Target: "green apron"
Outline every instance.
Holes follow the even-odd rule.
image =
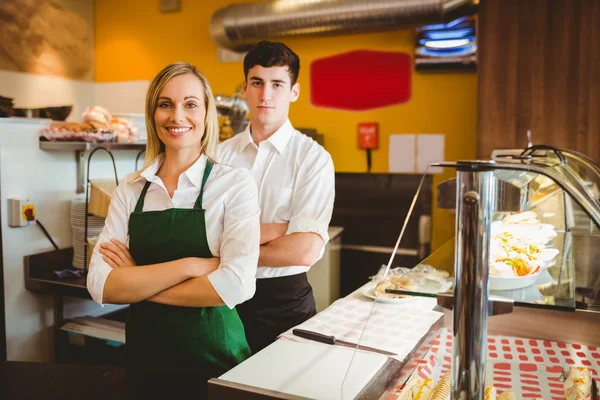
[[[126,344],[127,362],[129,367],[187,368],[191,367],[203,369],[208,378],[222,374],[250,356],[250,351],[245,337],[244,328],[236,310],[226,306],[210,307],[179,307],[144,301],[130,305],[126,328]],[[130,253],[138,265],[146,265],[166,262],[188,257],[213,258],[206,238],[205,211],[202,207],[202,200],[205,184],[214,165],[207,160],[200,192],[193,209],[180,209],[174,208],[161,211],[142,212],[144,201],[150,182],[145,184],[134,210],[129,219]]]

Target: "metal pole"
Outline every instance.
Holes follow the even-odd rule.
[[[453,399],[484,399],[485,381],[485,361],[487,353],[487,321],[489,309],[488,300],[488,278],[489,236],[495,193],[493,171],[478,171],[470,165],[461,166],[457,165],[457,199],[455,273],[455,298],[453,328],[452,386]]]

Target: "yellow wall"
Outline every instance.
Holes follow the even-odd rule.
[[[302,65],[299,80],[302,89],[300,99],[291,107],[290,118],[294,126],[315,127],[325,135],[325,146],[332,156],[337,172],[362,172],[366,170],[366,155],[357,148],[357,123],[363,121],[379,121],[380,149],[373,152],[373,172],[387,172],[388,160],[388,138],[389,134],[442,133],[446,135],[446,160],[473,158],[476,153],[476,109],[477,77],[475,73],[413,73],[412,99],[408,103],[366,112],[346,112],[315,108],[310,105],[308,73],[310,63],[315,59],[347,51],[361,49],[413,52],[413,30],[388,33],[304,39],[285,39],[286,43],[300,56]],[[95,81],[102,82],[150,79],[168,63],[184,60],[199,66],[207,76],[215,93],[230,94],[243,80],[242,62],[220,64],[217,60],[217,49],[208,32],[209,18],[219,7],[244,1],[226,0],[198,1],[182,0],[182,9],[179,13],[161,14],[158,10],[158,2],[143,0],[96,0],[95,43]],[[433,250],[453,236],[454,223],[447,211],[433,209],[434,228]],[[450,171],[435,177],[435,183],[454,175]],[[361,85],[359,76],[352,85]]]

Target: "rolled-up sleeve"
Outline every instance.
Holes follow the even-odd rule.
[[[310,162],[305,162],[306,170],[299,172],[299,179],[294,190],[292,205],[292,213],[286,234],[301,232],[310,232],[318,234],[323,240],[323,250],[329,239],[328,228],[332,215],[335,193],[335,176],[333,163],[330,154],[323,150],[313,152],[313,157],[310,157]]]
[[[209,280],[223,301],[229,308],[233,308],[237,305],[253,297],[256,287],[256,275],[260,246],[260,210],[258,204],[258,196],[256,184],[247,170],[240,168],[237,172],[236,180],[234,186],[230,189],[224,205],[223,230],[220,242],[220,264],[217,270],[208,275]]]
[[[108,213],[105,224],[98,241],[93,251],[87,276],[87,288],[93,300],[103,306],[103,293],[106,280],[112,269],[103,259],[99,251],[99,244],[115,239],[127,244],[129,212],[126,205],[126,197],[125,195],[126,183],[121,183],[117,188],[110,204]]]

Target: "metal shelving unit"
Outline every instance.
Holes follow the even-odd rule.
[[[86,142],[74,142],[46,141],[40,140],[40,149],[47,151],[74,151],[77,164],[77,193],[83,193],[85,190],[85,170],[83,162],[85,152],[94,150],[98,148],[104,148],[109,151],[118,150],[138,150],[139,152],[138,157],[146,149],[146,143],[135,143],[131,144],[127,143],[107,142],[102,143]]]

